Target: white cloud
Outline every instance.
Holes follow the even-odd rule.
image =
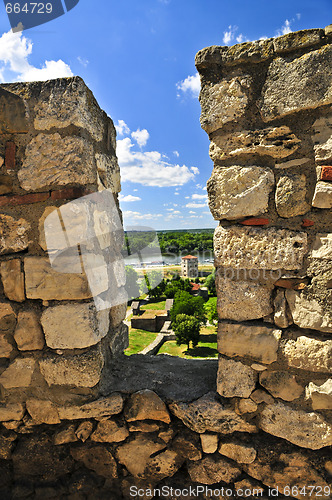
[[[203,203],[197,203],[193,202],[195,203],[190,203],[186,204],[186,207],[189,208],[201,208],[206,207],[206,204],[205,203],[201,204]]]
[[[175,150],[174,152],[173,150],[173,154],[177,157],[179,157],[179,152]]]
[[[176,191],[175,193],[174,191],[174,195],[179,195],[180,193]]]
[[[171,164],[163,160],[161,154],[157,151],[142,152],[134,150],[134,145],[129,137],[117,141],[117,153],[121,174],[121,178],[123,182],[132,182],[148,186],[169,187],[182,185],[194,179],[196,175],[185,165]]]
[[[286,19],[284,25],[280,28],[282,29],[278,29],[276,33],[278,34],[275,36],[279,36],[287,34],[291,32],[292,32],[291,25],[291,24],[293,21],[294,20],[290,20]]]
[[[79,56],[78,55],[77,59],[79,62],[83,67],[87,67],[89,63],[90,62],[86,59]]]
[[[127,135],[130,133],[130,129],[129,128],[125,122],[124,120],[118,120],[118,124],[116,125],[115,126],[117,133],[120,136]]]
[[[224,31],[223,34],[223,43],[226,45],[231,45],[233,41],[234,42],[241,43],[245,41],[250,41],[241,33],[236,36],[236,32],[238,31],[238,26],[234,25],[235,26],[229,25],[228,30]]]
[[[192,96],[190,97],[196,98],[199,96],[200,88],[200,78],[198,72],[194,75],[190,75],[184,80],[177,83],[176,85],[177,91],[178,89],[177,97],[181,97],[181,92],[185,94],[187,93]]]
[[[145,129],[142,130],[138,129],[136,131],[131,133],[132,138],[136,141],[139,146],[141,147],[145,146],[149,138],[149,134],[147,130]]]
[[[120,194],[119,197],[119,201],[122,202],[130,202],[141,201],[141,198],[137,196],[129,195],[123,196],[125,195]]]
[[[191,214],[196,214],[196,212],[191,210],[191,211],[188,212]]]
[[[236,37],[236,41],[239,43],[242,43],[244,41],[244,37],[242,33],[240,35]]]
[[[74,76],[69,66],[61,59],[57,61],[52,60],[44,62],[41,68],[37,68],[29,63],[28,59],[32,52],[33,45],[31,41],[22,35],[22,32],[15,32],[10,31],[1,35],[0,42],[0,82],[29,81],[45,81],[50,79]]]
[[[301,13],[296,13],[296,16],[299,21],[301,18]]]
[[[164,216],[161,214],[153,214],[149,213],[147,214],[143,214],[139,212],[133,211],[123,211],[123,214],[124,218],[128,219],[139,220],[150,220],[159,218]]]
[[[203,195],[197,194],[193,194],[192,197],[193,200],[207,200],[207,194],[201,194]]]
[[[196,167],[191,167],[192,172],[196,175],[200,173],[198,168]]]

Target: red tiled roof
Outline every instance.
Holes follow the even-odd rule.
[[[192,287],[192,291],[198,291],[200,289],[201,285],[197,283],[191,283]]]
[[[197,257],[196,256],[188,255],[183,257],[181,258],[183,259],[197,259]]]

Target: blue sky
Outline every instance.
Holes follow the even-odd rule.
[[[302,29],[324,27],[332,22],[332,0],[231,0],[92,0],[81,0],[77,6],[65,15],[39,27],[14,34],[10,32],[10,25],[2,3],[0,7],[0,82],[55,78],[61,76],[80,75],[93,91],[100,105],[112,118],[118,130],[118,153],[122,175],[121,205],[126,225],[145,225],[158,229],[215,227],[216,223],[210,215],[207,204],[205,187],[213,166],[208,154],[209,139],[199,124],[200,107],[198,101],[199,81],[194,64],[196,51],[211,45],[231,45],[243,41],[275,36]]]

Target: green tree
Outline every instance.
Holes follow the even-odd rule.
[[[208,275],[204,283],[204,284],[208,289],[209,293],[212,295],[216,295],[215,275],[215,270],[212,274]]]
[[[148,275],[144,275],[145,280],[147,288],[148,288],[149,296],[152,297],[157,298],[161,297],[165,289],[165,283],[163,279],[163,273],[159,271],[153,270],[148,273]]]
[[[196,347],[199,341],[200,331],[200,321],[194,317],[184,314],[179,314],[175,325],[173,329],[176,336],[176,341],[177,345],[186,344],[189,350],[190,346],[190,341],[193,347]]]
[[[177,317],[179,314],[183,314],[194,317],[198,320],[200,324],[206,324],[206,319],[204,307],[204,299],[201,297],[194,297],[190,295],[187,291],[181,290],[176,293],[174,298],[174,302],[173,306],[170,311],[170,315],[173,327],[177,321]]]
[[[130,266],[126,266],[125,268],[126,276],[126,283],[125,288],[127,292],[128,296],[128,300],[131,300],[140,296],[140,292],[139,287],[137,280],[138,280],[138,275],[136,271]]]
[[[207,318],[210,323],[212,324],[218,321],[217,304],[217,297],[211,297],[208,302],[206,302],[204,306],[206,313]]]

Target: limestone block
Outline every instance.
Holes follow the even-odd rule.
[[[9,333],[9,334],[13,332],[16,324],[16,315],[11,305],[6,303],[0,303],[0,332],[5,333],[5,334]]]
[[[87,353],[69,356],[62,356],[48,355],[39,361],[40,368],[41,372],[49,386],[54,385],[61,385],[87,388],[91,388],[95,386],[99,383],[104,363],[104,359],[99,349],[91,350]]]
[[[314,243],[308,257],[315,259],[328,259],[328,260],[332,259],[332,233],[317,233]]]
[[[252,447],[243,445],[239,443],[233,442],[228,443],[222,443],[219,448],[219,453],[239,463],[244,463],[248,464],[255,461],[257,455],[257,451]]]
[[[332,410],[332,379],[330,378],[323,384],[319,386],[311,382],[310,382],[308,387],[306,391],[307,398],[310,398],[312,401],[312,406],[314,410]]]
[[[7,338],[5,337],[3,332],[0,332],[0,358],[10,358],[14,350],[14,348],[13,346]]]
[[[315,450],[320,449],[326,446],[331,446],[332,442],[332,425],[327,422],[321,415],[311,412],[307,412],[300,410],[296,410],[280,402],[276,402],[263,408],[260,414],[259,422],[259,426],[263,431],[286,440],[298,446]]]
[[[329,339],[325,340],[317,340],[317,339],[304,336],[300,336],[295,340],[288,340],[282,347],[282,353],[289,366],[293,368],[297,368],[314,372],[324,372],[329,373],[332,368],[332,340]]]
[[[331,65],[332,45],[327,45],[317,50],[306,53],[300,57],[294,59],[293,57],[280,57],[273,60],[269,67],[266,80],[262,92],[262,97],[258,104],[263,120],[268,121],[292,113],[301,111],[307,109],[313,109],[328,104],[332,103]]]
[[[271,393],[274,397],[282,399],[286,401],[292,401],[300,397],[303,393],[303,387],[297,383],[295,376],[287,372],[277,371],[265,371],[260,374],[259,380],[261,385]]]
[[[230,134],[218,135],[214,135],[210,145],[210,156],[213,161],[223,160],[237,157],[241,155],[252,155],[254,154],[268,156],[277,159],[287,158],[297,150],[301,141],[292,132],[290,128],[286,126],[272,127],[259,130],[246,130]]]
[[[279,342],[281,335],[281,331],[272,327],[264,326],[259,326],[248,324],[244,324],[226,323],[224,322],[219,324],[218,331],[218,351],[222,354],[232,357],[238,356],[247,357],[256,361],[269,364],[277,360],[277,354]]]
[[[59,406],[58,409],[59,415],[62,420],[97,418],[107,417],[113,415],[121,413],[123,406],[124,401],[122,396],[118,393],[114,393],[109,396],[104,398],[101,398],[92,402],[79,406],[73,405],[65,407]]]
[[[200,99],[202,110],[200,122],[203,129],[209,134],[223,127],[226,123],[243,118],[248,102],[248,95],[251,82],[251,78],[245,74],[238,73],[235,75],[229,75],[227,78],[216,84],[202,89]]]
[[[0,383],[5,389],[22,388],[27,387],[31,385],[32,379],[36,366],[36,361],[32,358],[16,358],[9,366],[0,376]]]
[[[28,399],[26,402],[27,410],[32,418],[34,422],[34,424],[39,425],[44,423],[52,425],[60,423],[60,420],[56,406],[52,402],[47,400],[33,399]]]
[[[18,259],[14,259],[9,261],[5,261],[1,263],[0,271],[5,294],[7,298],[14,301],[21,302],[25,300],[24,285],[24,276],[21,270],[21,261]]]
[[[233,397],[239,397],[248,398],[255,388],[256,382],[258,377],[256,372],[248,366],[236,361],[223,358],[219,358],[217,382],[217,391],[221,396],[230,398]]]
[[[140,421],[136,421],[129,423],[129,431],[132,432],[154,432],[159,431],[160,427],[158,423],[154,422]],[[167,431],[165,431],[165,433],[162,432],[157,435],[166,442],[170,441],[173,435],[173,433],[171,433],[172,435],[167,436]]]
[[[235,226],[227,227],[218,226],[215,231],[214,238],[215,265],[229,268],[256,269],[263,269],[276,270],[281,269],[290,270],[301,269],[304,256],[307,250],[307,237],[306,233],[272,228],[265,229],[246,227],[239,227]]]
[[[237,321],[243,321],[262,318],[268,315],[272,312],[271,288],[262,285],[256,282],[244,281],[233,281],[227,278],[218,273],[216,280],[217,293],[218,297],[217,305],[218,315],[220,319],[229,319]]]
[[[87,204],[72,201],[58,209],[52,206],[46,207],[39,221],[39,243],[43,250],[47,251],[66,249],[71,246],[75,246],[87,240],[89,236],[88,231],[88,219],[89,217]],[[65,228],[65,233],[62,225],[62,221]],[[47,233],[47,239],[46,241],[45,232]]]
[[[71,448],[71,454],[74,459],[84,464],[86,468],[95,471],[98,475],[108,479],[114,479],[118,477],[117,470],[117,465],[116,461],[110,451],[106,448],[100,445],[96,445],[92,447],[83,446],[81,447],[75,447]]]
[[[204,434],[200,434],[201,444],[203,452],[208,454],[212,454],[216,452],[218,447],[218,434],[205,433]]]
[[[49,187],[70,185],[74,183],[85,187],[88,184],[92,184],[96,182],[96,170],[93,153],[93,146],[83,138],[72,136],[63,138],[57,133],[53,134],[40,134],[31,140],[26,149],[25,156],[22,167],[18,172],[18,177],[21,187],[26,190],[48,189]]]
[[[99,107],[92,93],[85,84],[82,79],[78,77],[64,80],[52,81],[52,89],[47,89],[48,83],[42,83],[41,97],[46,97],[39,99],[35,107],[35,115],[34,126],[36,130],[49,130],[53,128],[65,128],[74,125],[88,131],[95,141],[102,141],[105,130],[105,114]]]
[[[275,164],[275,168],[280,169],[286,169],[296,167],[298,167],[311,161],[309,158],[302,158],[298,159],[294,159],[281,163],[277,163]]]
[[[286,297],[294,323],[302,328],[307,328],[324,332],[332,333],[332,318],[328,310],[324,310],[324,306],[312,297],[307,297],[301,292],[293,290],[285,290]]]
[[[47,346],[53,349],[82,349],[96,344],[107,335],[109,327],[109,315],[107,310],[97,312],[93,303],[86,303],[82,304],[68,304],[45,308],[41,318]]]
[[[29,244],[28,231],[30,229],[30,225],[27,221],[22,218],[18,220],[8,215],[0,214],[0,254],[3,254],[19,252],[26,250]]]
[[[193,431],[200,434],[206,432],[225,434],[231,434],[234,432],[247,432],[251,433],[256,432],[256,427],[237,414],[231,407],[218,401],[214,393],[209,393],[190,403],[179,402],[170,404],[169,407],[172,413],[183,421],[183,423]]]
[[[121,191],[120,172],[117,159],[115,156],[111,156],[97,153],[95,156],[98,174],[105,188],[110,190],[113,193],[118,193]]]
[[[258,215],[267,211],[268,205],[269,195],[274,185],[274,177],[273,173],[270,169],[255,166],[249,167],[232,166],[224,168],[215,168],[208,182],[207,186],[209,198],[209,207],[213,216],[216,220],[227,219],[231,220],[249,216]]]
[[[149,459],[146,465],[144,472],[141,477],[150,480],[156,481],[171,477],[176,473],[183,463],[184,460],[179,456],[177,452],[173,450],[168,449],[160,453],[159,453]]]
[[[117,457],[119,462],[124,465],[129,472],[135,477],[142,476],[150,458],[153,454],[165,448],[165,443],[160,440],[156,440],[152,437],[148,436],[145,434],[136,434],[134,440],[119,446],[117,449]]]
[[[253,401],[255,403],[258,405],[261,403],[273,404],[274,403],[274,399],[273,398],[269,393],[262,389],[256,389],[251,395],[250,397]]]
[[[129,435],[128,429],[123,425],[119,425],[116,421],[112,420],[106,420],[99,422],[96,429],[91,436],[91,440],[97,442],[107,442],[111,443],[124,441]]]
[[[29,129],[27,117],[27,110],[24,101],[20,96],[16,95],[7,86],[7,89],[2,86],[0,90],[0,111],[1,115],[0,134],[6,134],[27,133]]]
[[[1,404],[0,407],[0,422],[19,421],[23,418],[25,410],[24,406],[20,403],[8,403],[6,404]]]
[[[274,323],[280,328],[286,328],[293,323],[292,317],[291,317],[287,307],[287,303],[284,290],[277,290],[276,296],[274,302]]]
[[[314,135],[313,133],[312,140],[314,144],[315,159],[316,163],[326,162],[332,160],[332,115],[325,117],[321,117],[316,120],[313,125]]]
[[[209,485],[218,483],[221,481],[228,483],[232,482],[241,475],[241,470],[226,459],[216,456],[207,456],[201,460],[193,462],[189,462],[188,467],[188,472],[191,480],[197,483]]]
[[[123,324],[114,329],[116,330],[112,329],[112,336],[109,344],[110,350],[113,356],[118,356],[122,354],[124,350],[128,348],[129,344],[129,329],[127,325]]]
[[[245,42],[241,43],[228,47],[226,51],[222,55],[222,62],[228,65],[233,65],[243,63],[255,63],[260,62],[269,58],[273,56],[273,43],[272,39],[267,39],[265,40],[258,40],[251,42]]]
[[[165,404],[156,393],[147,389],[139,391],[132,395],[125,409],[125,418],[128,422],[148,419],[161,421],[166,423],[170,423],[170,416]]]
[[[312,202],[312,206],[317,208],[328,209],[332,208],[332,183],[324,182],[318,182],[316,185],[315,191]]]
[[[45,342],[43,333],[37,316],[35,312],[32,310],[30,311],[20,311],[18,315],[17,324],[14,335],[14,338],[18,348],[21,351],[28,351],[39,350],[43,349]]]
[[[110,324],[113,329],[117,328],[125,318],[126,317],[127,307],[127,303],[123,303],[118,305],[111,308],[110,311]]]
[[[173,450],[185,459],[194,461],[202,459],[202,454],[200,446],[200,442],[199,438],[196,434],[192,432],[185,428],[181,433],[179,433],[173,438],[171,446]]]
[[[258,406],[252,399],[248,398],[249,399],[245,398],[244,399],[240,399],[236,400],[236,412],[241,415],[247,413],[253,413],[257,410]]]
[[[89,438],[92,432],[93,428],[93,422],[87,421],[85,421],[80,424],[75,433],[78,439],[84,442]]]
[[[78,439],[75,433],[75,431],[76,425],[70,424],[64,430],[57,432],[54,436],[54,444],[56,445],[60,445],[78,441]]]
[[[305,174],[288,174],[281,177],[278,181],[275,196],[276,209],[280,217],[288,218],[293,217],[307,213],[310,209],[310,204],[306,201],[307,191],[306,185],[307,181]]]
[[[311,47],[316,45],[320,43],[324,33],[322,29],[309,29],[295,32],[288,33],[282,36],[275,38],[273,42],[274,49],[277,54],[280,54],[293,51],[307,47]]]

